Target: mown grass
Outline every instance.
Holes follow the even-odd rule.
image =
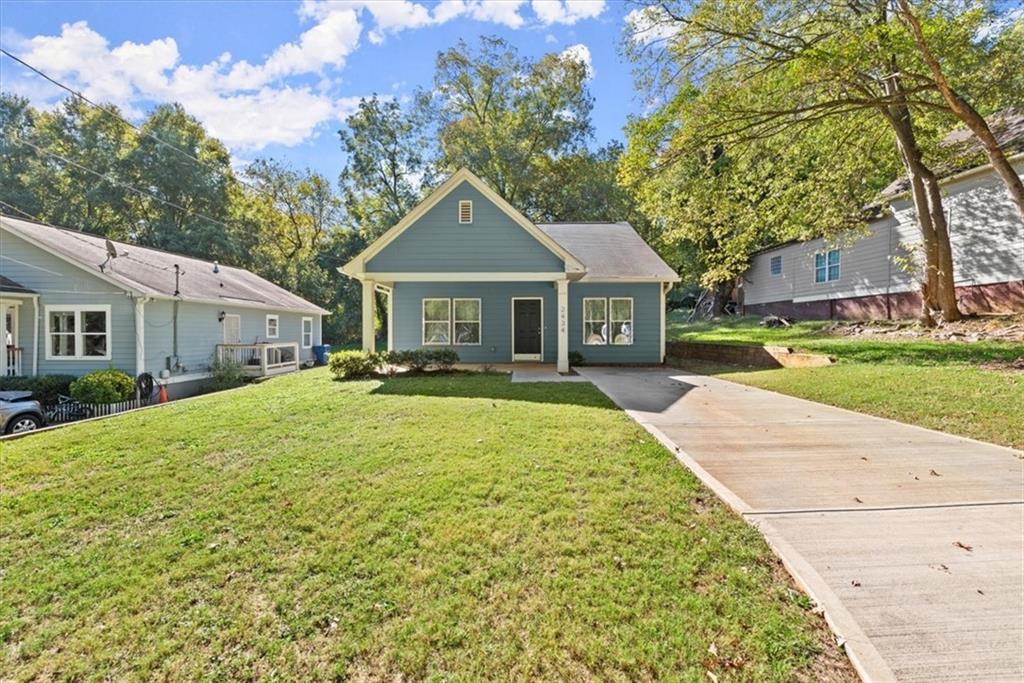
[[[1024,372],[996,370],[985,365],[1024,357],[1024,345],[1018,342],[907,340],[828,336],[823,330],[828,321],[800,321],[791,328],[763,328],[755,317],[687,324],[677,317],[671,327],[671,338],[705,342],[775,344],[833,356],[838,362],[832,366],[817,368],[760,370],[686,361],[686,367],[745,384],[900,421],[1017,448],[1024,448]]]
[[[512,384],[501,375],[426,377],[339,384],[319,369],[272,380],[262,385],[2,443],[0,666],[5,678],[356,679],[503,680],[677,679],[706,682],[708,670],[725,680],[853,680],[852,670],[802,596],[794,590],[758,534],[716,500],[658,444],[587,384]]]

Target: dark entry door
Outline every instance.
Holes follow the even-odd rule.
[[[542,301],[538,299],[514,299],[513,304],[513,360],[541,360],[542,342]]]

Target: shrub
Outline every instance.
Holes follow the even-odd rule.
[[[329,354],[328,366],[330,371],[337,379],[352,379],[368,377],[375,373],[383,360],[380,354],[363,351],[347,350]]]
[[[568,361],[571,366],[580,366],[585,364],[585,358],[580,352],[576,351],[570,351],[568,354]]]
[[[431,362],[428,350],[420,349],[414,350],[407,350],[395,352],[394,356],[396,364],[406,367],[410,372],[424,372]]]
[[[75,399],[84,403],[104,404],[113,403],[126,400],[135,394],[135,383],[131,376],[119,370],[111,368],[91,372],[73,381],[69,387],[70,395]]]
[[[446,372],[450,372],[455,363],[459,362],[459,357],[456,351],[450,348],[443,348],[441,349],[432,349],[427,352],[429,363],[436,367],[439,371]]]
[[[214,358],[210,365],[209,370],[211,375],[209,386],[211,390],[216,391],[237,387],[245,383],[246,377],[243,372],[243,368],[241,364],[231,359],[222,359]]]
[[[71,384],[75,381],[76,377],[69,375],[44,375],[33,377],[18,376],[14,377],[0,377],[0,391],[31,391],[34,399],[46,404],[55,403],[60,394],[69,394]]]

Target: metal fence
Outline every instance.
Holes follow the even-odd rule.
[[[89,404],[71,400],[63,400],[44,406],[43,410],[49,424],[61,424],[91,418],[111,415],[138,408],[147,404],[135,398],[123,401],[107,404]]]

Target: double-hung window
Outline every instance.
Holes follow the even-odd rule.
[[[481,299],[463,299],[457,298],[453,300],[454,324],[454,345],[479,345],[481,341]]]
[[[51,360],[111,360],[110,332],[110,305],[85,306],[46,305],[45,310],[46,336],[46,359]]]
[[[425,298],[422,302],[422,345],[449,345],[451,338],[451,300],[446,298]]]
[[[770,258],[770,274],[773,276],[782,276],[782,259],[783,259],[782,255],[775,255]]]
[[[279,316],[275,314],[268,314],[266,317],[266,337],[269,339],[275,339],[279,337]]]
[[[822,252],[814,254],[815,264],[815,283],[824,283],[838,280],[840,276],[840,250],[834,249],[827,252]]]
[[[301,323],[301,342],[302,348],[311,348],[313,340],[313,318],[309,317],[303,317]]]
[[[633,298],[609,298],[609,305],[611,328],[609,342],[614,345],[629,345],[633,343]]]
[[[588,345],[602,345],[607,344],[607,300],[603,298],[583,298],[583,344]]]

